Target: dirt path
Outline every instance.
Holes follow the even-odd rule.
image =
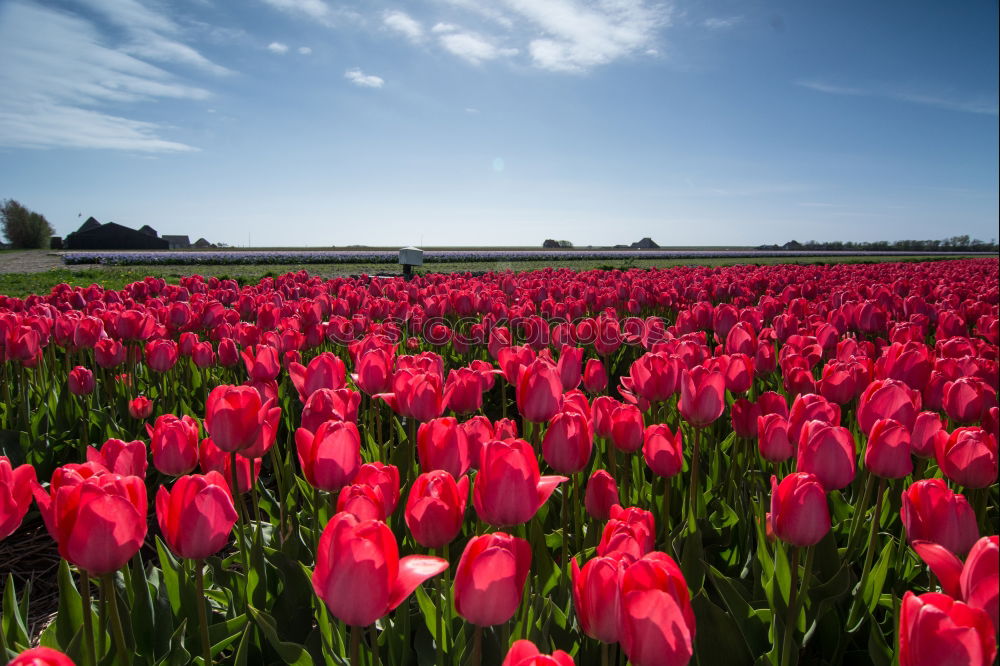
[[[0,273],[30,273],[43,272],[54,269],[61,268],[72,270],[80,270],[93,267],[86,265],[67,265],[63,263],[60,253],[47,250],[16,250],[0,252]]]

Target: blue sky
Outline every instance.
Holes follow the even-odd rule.
[[[86,216],[238,245],[536,245],[549,236],[581,245],[627,243],[647,235],[663,245],[755,244],[801,240],[939,238],[965,233],[986,240],[998,236],[998,11],[996,2],[764,2],[613,0],[358,0],[2,0],[0,18],[0,198],[13,198],[45,215],[61,235],[75,229]]]

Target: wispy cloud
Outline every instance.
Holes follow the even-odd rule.
[[[288,53],[289,48],[287,45],[279,42],[271,42],[266,48],[273,53],[281,55]]]
[[[376,88],[382,88],[385,82],[384,79],[378,76],[366,74],[358,68],[346,70],[344,77],[354,84],[361,87]]]
[[[516,55],[519,49],[498,47],[487,38],[476,33],[456,31],[442,34],[439,38],[441,45],[449,52],[473,64],[478,64],[484,61]]]
[[[712,17],[704,20],[701,25],[711,30],[724,30],[732,28],[742,22],[743,18],[742,16],[732,16],[730,17]]]
[[[335,12],[324,0],[262,0],[267,4],[275,8],[293,15],[301,15],[320,22],[326,24],[332,25]]]
[[[953,111],[998,116],[998,103],[996,93],[990,100],[984,96],[974,97],[950,96],[918,92],[897,88],[866,88],[845,86],[820,80],[809,79],[794,81],[795,85],[822,93],[838,95],[881,98],[934,107]]]
[[[422,40],[423,36],[423,28],[420,23],[404,12],[396,10],[397,11],[386,11],[383,15],[383,23],[387,28],[404,36],[411,41],[418,42]]]
[[[197,100],[209,97],[209,91],[187,83],[158,66],[146,61],[156,59],[184,62],[183,58],[150,55],[157,50],[151,48],[144,57],[130,40],[142,31],[176,31],[176,26],[168,19],[131,0],[87,1],[95,9],[99,9],[124,33],[125,45],[112,43],[90,21],[75,15],[15,0],[0,11],[0,86],[6,92],[0,99],[0,145],[35,148],[67,147],[115,149],[148,152],[172,152],[196,150],[191,146],[163,138],[164,126],[124,116],[136,112],[135,104],[153,102],[163,98]],[[229,71],[205,60],[211,67],[203,67],[196,58],[191,64],[211,70]],[[163,39],[159,46],[168,45],[173,39]]]
[[[297,52],[301,55],[308,55],[312,54],[312,48],[311,48],[307,46],[302,46],[297,49]]]

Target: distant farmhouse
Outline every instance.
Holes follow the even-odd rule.
[[[187,235],[164,235],[160,237],[155,229],[146,224],[137,230],[113,222],[101,223],[90,216],[78,230],[68,235],[63,242],[63,247],[72,250],[85,250],[122,249],[133,250],[144,249],[155,250],[178,249],[190,249],[192,245]],[[201,237],[193,246],[200,248],[214,246]]]

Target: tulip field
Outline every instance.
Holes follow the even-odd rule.
[[[1000,262],[989,258],[919,263],[681,267],[654,269],[428,274],[411,279],[288,274],[251,284],[193,274],[172,285],[152,276],[117,290],[59,285],[46,294],[0,298],[0,551],[11,554],[35,532],[58,551],[59,566],[44,576],[0,560],[0,653],[14,665],[179,666],[186,664],[407,666],[734,665],[988,665],[996,662],[998,627],[998,399]]]

